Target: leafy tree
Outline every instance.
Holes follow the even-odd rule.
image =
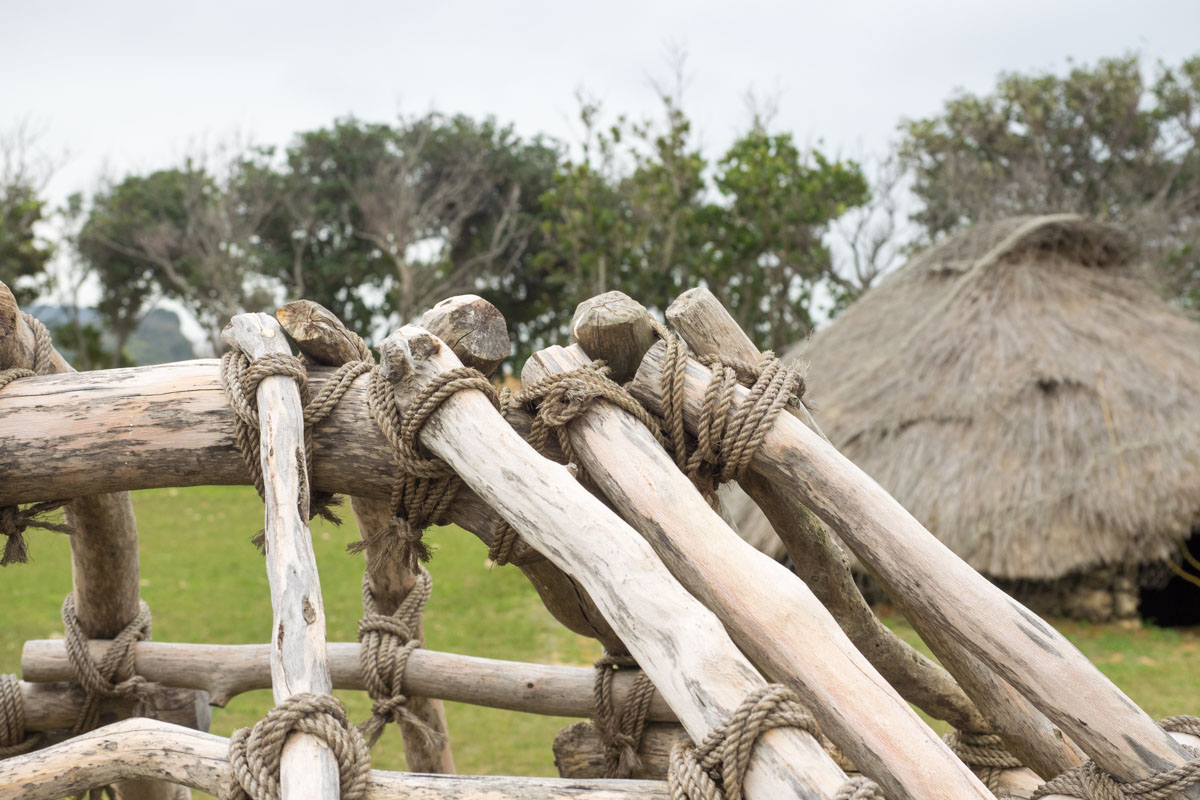
[[[914,177],[914,190],[924,207],[914,216],[930,240],[971,223],[1021,214],[1073,211],[1127,226],[1138,233],[1168,290],[1184,304],[1200,309],[1200,116],[1200,56],[1172,68],[1160,65],[1152,82],[1147,83],[1137,56],[1099,60],[1094,66],[1077,66],[1062,76],[1051,74],[1002,74],[993,92],[982,95],[962,93],[950,99],[936,117],[903,122],[899,155]]]
[[[14,293],[19,304],[27,305],[48,286],[47,267],[54,249],[38,233],[37,226],[46,220],[47,209],[41,192],[54,169],[44,158],[40,158],[36,151],[37,137],[22,123],[7,131],[0,131],[0,277]]]

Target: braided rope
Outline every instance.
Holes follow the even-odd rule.
[[[649,677],[638,668],[637,662],[627,654],[614,654],[606,651],[602,657],[595,661],[594,708],[593,722],[604,746],[605,764],[605,778],[630,778],[641,766],[641,759],[638,753],[655,688]],[[623,669],[639,669],[638,674],[631,689],[626,705],[618,713],[613,690],[613,680],[617,671]]]
[[[1171,800],[1181,796],[1184,790],[1200,783],[1200,751],[1189,747],[1196,757],[1181,765],[1137,781],[1120,782],[1104,772],[1091,760],[1054,778],[1037,789],[1030,800],[1056,794],[1086,800]],[[1200,735],[1200,718],[1188,715],[1178,715],[1163,719],[1159,724],[1166,731]]]
[[[418,633],[422,613],[432,594],[432,578],[424,566],[418,566],[417,581],[404,600],[391,615],[379,613],[366,576],[362,586],[364,615],[358,624],[357,638],[360,643],[360,666],[367,691],[373,702],[371,717],[359,726],[369,748],[374,746],[388,722],[395,722],[422,736],[427,746],[436,747],[442,745],[442,736],[407,708],[408,697],[402,693],[403,678],[410,655],[414,649],[423,645]]]
[[[0,674],[0,759],[21,755],[35,749],[40,743],[41,737],[37,734],[26,736],[25,723],[24,702],[17,676],[12,674]]]
[[[68,501],[64,499],[31,504],[23,508],[17,505],[0,507],[0,534],[6,537],[3,553],[0,557],[0,566],[6,566],[12,563],[28,563],[28,551],[23,532],[32,527],[70,535],[71,529],[67,524],[50,521],[46,516],[62,507]],[[54,370],[52,362],[53,352],[52,338],[47,328],[33,316],[21,311],[22,318],[34,334],[34,351],[31,369],[15,368],[0,370],[0,391],[15,380],[28,377],[51,374]]]
[[[1000,787],[1000,778],[1005,770],[1022,767],[1022,763],[1007,751],[1000,736],[990,733],[975,733],[952,730],[943,737],[943,741],[962,762],[973,770],[987,788],[995,793]]]
[[[319,739],[329,746],[338,764],[340,783],[340,797],[344,800],[360,800],[366,796],[370,767],[369,752],[361,734],[347,719],[344,706],[331,695],[304,693],[289,698],[270,711],[251,728],[243,728],[234,732],[230,740],[229,753],[232,775],[222,800],[281,800],[280,767],[283,747],[291,733],[304,733]]]
[[[791,691],[779,684],[772,684],[749,694],[724,724],[712,730],[699,747],[689,744],[677,744],[671,753],[668,770],[668,782],[673,800],[742,800],[744,793],[743,783],[753,749],[759,738],[769,730],[783,727],[798,728],[820,739],[820,731],[814,718],[799,703]],[[862,777],[849,778],[836,795],[837,800],[883,800],[877,786]]]
[[[609,378],[610,371],[603,361],[598,360],[578,368],[545,377],[507,398],[504,407],[513,404],[525,407],[534,414],[527,442],[545,457],[552,433],[567,462],[579,466],[566,426],[600,401],[605,401],[632,415],[648,429],[665,448],[668,444],[661,431],[662,423],[652,415],[624,388]],[[493,530],[493,540],[488,557],[494,564],[503,565],[509,562],[514,547],[519,538],[515,530],[501,520]],[[587,475],[578,474],[580,481],[587,481]]]
[[[659,322],[654,328],[666,344],[660,386],[664,423],[677,465],[711,502],[715,502],[717,486],[729,480],[736,480],[745,472],[781,410],[791,401],[803,397],[806,385],[799,373],[786,367],[771,351],[763,352],[756,364],[713,357],[700,360],[710,369],[711,379],[706,390],[696,428],[695,446],[691,448],[684,421],[684,383],[688,354],[683,342]],[[749,395],[731,415],[736,389],[742,384],[749,385]]]
[[[88,644],[88,639],[78,621],[72,592],[63,601],[61,613],[63,621],[67,654],[78,681],[84,690],[86,698],[73,729],[73,733],[81,733],[97,726],[101,701],[116,698],[135,701],[135,715],[142,716],[147,712],[148,688],[154,685],[135,673],[135,644],[140,641],[148,641],[151,637],[152,620],[150,610],[145,601],[139,600],[139,612],[110,643],[103,657],[98,663],[92,659]]]
[[[445,400],[460,391],[475,390],[483,392],[498,410],[500,401],[490,382],[478,370],[460,367],[438,375],[423,388],[403,418],[397,405],[394,388],[377,369],[373,371],[368,391],[368,409],[375,423],[392,447],[396,476],[391,495],[391,521],[388,528],[371,533],[371,541],[356,542],[350,549],[360,551],[378,542],[376,561],[391,557],[390,547],[402,548],[395,556],[413,572],[421,562],[429,560],[431,553],[422,536],[429,525],[442,523],[461,486],[461,481],[452,469],[439,459],[426,456],[419,445],[418,437],[423,426]],[[377,565],[369,563],[368,570]]]

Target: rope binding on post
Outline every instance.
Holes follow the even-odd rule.
[[[1200,750],[1188,747],[1195,757],[1181,765],[1140,780],[1129,782],[1120,782],[1104,772],[1091,760],[1058,776],[1039,787],[1032,796],[1031,800],[1057,794],[1084,800],[1169,800],[1182,796],[1182,792],[1191,786],[1200,785]],[[1159,724],[1164,731],[1200,735],[1200,717],[1188,715],[1178,715],[1162,719]]]
[[[794,694],[783,685],[771,684],[749,694],[723,725],[713,729],[699,746],[679,743],[671,752],[668,770],[668,782],[673,800],[741,800],[745,797],[743,784],[754,746],[762,735],[775,728],[790,727],[808,732],[820,741],[821,735],[815,719],[798,701]],[[848,779],[835,796],[835,800],[885,800],[877,785],[865,778],[855,777]]]
[[[1000,736],[993,733],[976,733],[953,730],[942,737],[945,744],[963,763],[972,769],[989,790],[996,792],[1000,787],[1000,777],[1006,769],[1021,768],[1023,763],[1007,751]]]
[[[369,752],[361,733],[348,721],[343,704],[329,694],[302,693],[290,697],[270,711],[254,727],[236,730],[230,739],[229,754],[232,776],[222,800],[281,800],[280,770],[282,751],[287,738],[293,733],[304,733],[319,739],[329,746],[338,764],[341,800],[361,800],[366,797],[370,768]]]
[[[611,380],[609,369],[602,360],[596,360],[582,367],[548,376],[505,398],[502,411],[513,405],[529,409],[534,414],[527,441],[539,454],[546,456],[552,432],[567,463],[579,465],[566,429],[567,425],[602,399],[633,415],[652,432],[662,445],[668,444],[661,433],[662,424],[620,385]],[[502,566],[510,561],[518,536],[508,524],[500,520],[493,532],[493,543],[488,556],[494,564]],[[586,484],[587,476],[581,473],[576,476]]]
[[[652,680],[638,667],[636,660],[627,654],[606,652],[595,661],[594,704],[595,708],[593,722],[604,746],[605,766],[605,777],[624,779],[632,777],[643,766],[638,753],[655,690]],[[617,670],[639,670],[625,705],[618,713],[613,690],[613,679]]]
[[[394,722],[423,737],[426,745],[432,748],[442,745],[444,738],[407,707],[408,697],[402,693],[404,673],[412,651],[424,645],[418,635],[422,612],[432,594],[432,578],[424,566],[418,566],[417,581],[398,608],[391,615],[379,613],[366,576],[362,585],[364,616],[359,622],[357,636],[360,643],[360,666],[368,694],[373,701],[371,717],[359,726],[369,748],[374,746],[388,722]]]
[[[0,759],[21,755],[36,749],[40,745],[42,737],[38,734],[26,735],[24,701],[17,676],[13,674],[0,674]]]
[[[459,391],[476,390],[483,392],[499,411],[500,405],[496,391],[488,379],[475,369],[460,367],[437,375],[420,392],[403,417],[396,402],[395,389],[376,368],[372,373],[368,393],[368,410],[377,426],[391,445],[396,466],[396,476],[391,495],[391,525],[375,534],[376,538],[387,537],[381,544],[400,547],[399,560],[414,572],[420,562],[428,561],[431,551],[423,539],[423,532],[428,526],[445,522],[447,513],[462,484],[456,473],[440,459],[427,455],[417,440],[423,426],[444,401]],[[353,550],[365,549],[369,542],[355,543]],[[390,555],[385,548],[378,548],[381,558]]]
[[[100,704],[107,699],[135,700],[135,716],[146,716],[148,711],[148,690],[153,684],[135,673],[135,646],[137,642],[150,640],[152,628],[151,612],[144,600],[139,600],[139,612],[109,644],[100,662],[93,660],[88,645],[88,639],[77,620],[73,592],[65,597],[61,610],[67,654],[76,676],[87,696],[73,729],[73,733],[81,733],[95,728],[99,718]]]
[[[0,566],[6,566],[12,563],[28,563],[28,552],[23,533],[31,527],[69,535],[72,531],[69,525],[49,520],[47,516],[61,507],[68,501],[64,499],[36,503],[21,507],[16,505],[0,507],[0,534],[6,537],[3,553],[0,557]],[[15,368],[0,370],[0,390],[16,380],[28,377],[52,374],[53,343],[48,329],[32,315],[22,311],[21,316],[33,332],[35,345],[31,369]]]

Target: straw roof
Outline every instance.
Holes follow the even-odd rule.
[[[1104,565],[1153,562],[1172,556],[1200,519],[1200,326],[1161,301],[1137,274],[1133,244],[1120,231],[1070,215],[1019,218],[974,227],[915,258],[791,354],[809,360],[808,387],[819,421],[835,445],[889,491],[944,542],[980,572],[996,578],[1045,580]],[[744,536],[762,545],[769,528],[755,508],[737,520]]]

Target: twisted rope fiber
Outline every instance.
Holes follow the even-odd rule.
[[[389,721],[393,721],[421,735],[429,748],[441,747],[444,738],[407,707],[408,697],[402,693],[404,673],[412,650],[423,645],[418,635],[421,616],[432,592],[432,578],[424,566],[419,566],[416,583],[394,613],[389,615],[379,613],[366,576],[362,586],[364,617],[359,621],[357,637],[360,644],[360,665],[367,691],[373,702],[371,717],[359,726],[369,748],[373,747]]]
[[[994,793],[1000,788],[1000,777],[1006,769],[1018,768],[1024,765],[1005,749],[1002,739],[998,735],[990,733],[975,733],[952,730],[943,737],[943,741],[960,760],[974,771],[987,788]]]
[[[95,727],[98,721],[100,705],[103,700],[116,698],[135,701],[135,716],[145,716],[147,712],[148,689],[154,685],[135,673],[135,646],[137,642],[150,640],[152,624],[150,609],[144,600],[139,600],[139,612],[110,643],[103,657],[98,663],[92,659],[88,644],[88,639],[78,621],[72,592],[65,597],[61,610],[67,654],[78,681],[84,690],[86,698],[72,732],[81,733]]]
[[[1182,795],[1183,790],[1200,783],[1200,750],[1187,747],[1196,757],[1183,764],[1141,780],[1121,783],[1105,773],[1091,760],[1060,775],[1038,788],[1032,796],[1031,800],[1055,794],[1087,800],[1172,800]],[[1185,733],[1200,736],[1200,716],[1178,715],[1162,719],[1159,724],[1165,731]]]
[[[377,369],[372,372],[368,393],[368,409],[375,423],[391,445],[396,466],[396,476],[391,495],[391,523],[388,529],[373,533],[372,545],[377,541],[384,546],[377,549],[380,558],[391,558],[387,548],[401,547],[398,558],[413,571],[432,554],[421,536],[428,525],[444,523],[447,512],[462,484],[456,473],[442,461],[424,454],[418,442],[418,437],[424,425],[445,400],[460,391],[475,390],[483,392],[496,408],[500,407],[499,398],[489,380],[474,368],[460,367],[437,375],[419,394],[406,414],[402,416],[397,405],[394,387]],[[352,546],[356,550],[365,549],[369,542],[363,541]]]
[[[696,427],[695,447],[691,449],[684,421],[684,388],[688,353],[683,342],[659,322],[654,328],[666,344],[660,387],[664,424],[677,465],[701,490],[710,501],[714,501],[717,486],[724,482],[737,479],[744,473],[780,411],[793,399],[800,400],[805,393],[805,383],[799,373],[785,367],[771,351],[764,351],[756,365],[712,356],[701,360],[710,370],[712,376],[705,393],[700,417]],[[749,384],[749,395],[736,411],[730,415],[737,386]]]
[[[505,408],[513,404],[525,407],[534,414],[527,440],[536,451],[545,456],[552,432],[568,463],[579,465],[567,431],[567,425],[600,401],[606,401],[631,414],[650,430],[664,447],[668,444],[661,431],[662,423],[653,416],[624,388],[609,378],[610,370],[600,359],[579,368],[545,377],[516,393],[504,404]],[[518,538],[515,530],[502,520],[493,531],[493,541],[488,558],[497,565],[508,564]],[[579,474],[578,479],[585,482],[588,476]]]
[[[652,682],[630,655],[606,652],[595,662],[594,703],[595,710],[593,721],[604,747],[605,763],[605,778],[630,778],[642,765],[638,753],[655,688]],[[613,691],[613,680],[617,671],[623,669],[639,669],[625,707],[618,712]]]
[[[370,769],[369,750],[358,729],[349,722],[343,704],[330,695],[302,693],[287,699],[270,711],[251,728],[243,728],[234,732],[230,740],[229,754],[232,776],[222,800],[281,800],[280,771],[282,751],[287,738],[294,733],[304,733],[319,739],[329,746],[338,764],[340,783],[340,797],[344,800],[360,800],[366,796]]]
[[[64,499],[35,503],[22,508],[17,505],[0,507],[0,535],[7,537],[3,553],[0,557],[0,566],[6,566],[12,563],[28,563],[28,551],[24,536],[25,530],[31,527],[70,535],[71,529],[67,524],[50,521],[45,517],[63,506],[68,501]],[[22,317],[33,333],[35,346],[33,357],[32,369],[13,368],[0,371],[0,390],[16,380],[37,375],[47,375],[52,373],[53,344],[49,331],[39,320],[25,312],[21,312]]]
[[[668,779],[672,800],[742,800],[744,796],[744,780],[754,745],[763,734],[775,728],[788,727],[803,730],[820,739],[820,731],[814,718],[801,706],[792,692],[782,685],[772,684],[749,694],[724,724],[712,730],[699,747],[689,744],[677,744],[671,753],[668,770]],[[835,796],[835,800],[885,800],[877,785],[862,777],[849,778]]]
[[[313,458],[312,429],[330,413],[357,377],[373,368],[368,351],[364,360],[349,362],[339,367],[314,398],[310,392],[304,362],[290,354],[268,354],[252,361],[241,350],[232,349],[223,356],[220,371],[221,383],[235,416],[235,442],[259,495],[265,499],[261,460],[260,418],[258,413],[257,390],[263,379],[274,375],[292,378],[296,383],[303,407],[306,480],[302,481],[298,504],[301,517],[307,520],[319,515],[335,524],[341,523],[330,507],[336,504],[333,493],[310,491]],[[261,534],[255,537],[255,544],[262,548],[265,540]],[[363,355],[365,343],[359,351]]]
[[[35,734],[26,736],[25,723],[24,702],[17,676],[12,674],[0,674],[0,759],[21,755],[34,749],[40,744],[41,736]]]

